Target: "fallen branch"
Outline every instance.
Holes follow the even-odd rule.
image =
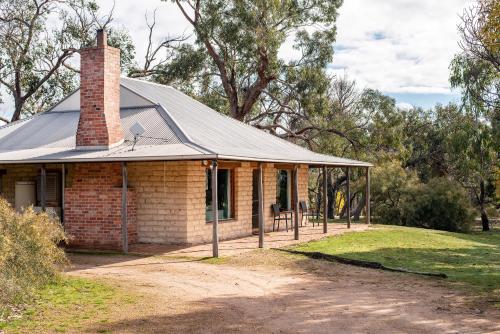
[[[447,278],[447,275],[445,273],[441,273],[423,272],[407,270],[402,268],[394,268],[388,267],[378,262],[350,259],[334,255],[327,254],[319,252],[309,252],[299,251],[284,249],[274,249],[276,250],[293,254],[298,254],[307,256],[314,259],[321,259],[326,260],[332,262],[337,262],[345,264],[368,268],[385,270],[395,272],[400,272],[421,275],[443,278]]]

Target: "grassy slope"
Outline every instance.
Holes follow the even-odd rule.
[[[133,297],[122,292],[107,284],[92,280],[68,277],[63,277],[56,282],[48,286],[40,292],[36,299],[23,313],[21,318],[5,323],[0,323],[0,328],[7,333],[15,333],[72,332],[77,329],[81,329],[84,324],[90,322],[106,322],[110,306],[114,304],[131,303],[135,301]]]
[[[413,228],[389,226],[378,226],[378,228],[370,231],[355,233],[350,233],[300,245],[296,248],[303,251],[316,251],[356,259],[380,262],[387,266],[423,271],[442,272],[446,273],[451,281],[463,283],[481,292],[500,294],[500,230],[487,233],[481,232],[465,234]]]

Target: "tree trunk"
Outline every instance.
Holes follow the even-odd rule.
[[[364,191],[361,195],[361,199],[358,203],[358,205],[354,211],[353,215],[355,220],[359,222],[360,218],[361,213],[365,206],[366,202],[365,198],[366,198]]]
[[[351,204],[351,217],[355,217],[355,211],[352,210],[353,204],[353,202],[355,198],[358,194],[358,192],[356,192],[351,194],[350,202]],[[343,219],[347,219],[347,201],[345,201],[344,205],[340,214],[340,217]],[[358,221],[359,219],[359,214],[358,216]],[[362,207],[359,209],[362,210]]]
[[[316,219],[319,219],[322,205],[321,206],[322,200],[322,182],[321,184],[318,180],[317,194],[316,199]]]
[[[485,209],[485,196],[486,198],[485,191],[485,187],[484,180],[481,180],[480,185],[480,196],[479,201],[481,216],[482,230],[485,231],[490,231],[490,225],[486,210]]]
[[[488,217],[486,212],[483,207],[482,209],[481,207],[481,217],[482,227],[483,231],[490,231],[490,226]]]
[[[335,219],[335,215],[338,213],[339,209],[336,203],[337,193],[338,195],[338,190],[335,189],[333,192],[333,197],[334,201],[332,209],[332,214],[331,218],[334,219]]]
[[[14,100],[15,106],[14,112],[12,117],[11,119],[11,123],[20,119],[23,106],[24,102],[23,99],[19,98],[15,98]]]
[[[327,213],[328,217],[326,218],[334,218],[335,206],[335,190],[333,186],[332,177],[330,173],[328,174],[327,185]]]
[[[346,181],[346,176],[344,175],[338,178],[333,182],[331,177],[329,174],[328,181],[328,218],[330,218],[334,219],[335,217],[335,213],[339,211],[340,210],[336,210],[336,200],[339,187]]]

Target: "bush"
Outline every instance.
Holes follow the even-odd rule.
[[[398,161],[387,161],[376,166],[373,171],[372,186],[372,210],[375,222],[383,224],[402,225],[429,228],[457,232],[467,232],[473,227],[473,209],[465,190],[457,183],[444,178],[431,179],[427,184],[420,183],[415,174],[404,170]]]
[[[472,228],[474,212],[469,199],[463,188],[457,183],[444,178],[431,179],[427,184],[420,184],[406,194],[402,206],[403,223],[407,226],[421,227],[454,232],[468,232]]]
[[[414,185],[419,182],[415,174],[407,171],[401,167],[400,161],[387,161],[376,165],[373,170],[372,175],[371,189],[372,213],[375,221],[382,224],[403,225],[403,201],[407,194]]]
[[[32,297],[35,291],[55,279],[61,266],[66,263],[66,258],[63,250],[58,247],[59,243],[65,239],[62,227],[58,221],[51,218],[45,213],[36,214],[31,207],[23,213],[17,213],[4,199],[0,198],[0,319],[5,319],[13,308],[18,306]]]

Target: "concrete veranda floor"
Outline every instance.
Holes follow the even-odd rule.
[[[338,235],[346,232],[361,231],[368,229],[370,225],[359,223],[352,223],[350,230],[345,223],[328,223],[328,232],[324,235],[322,224],[313,227],[311,222],[307,225],[299,228],[299,240],[294,240],[294,230],[271,232],[265,233],[264,240],[264,249],[277,248],[315,240],[321,239],[327,236]],[[149,255],[174,256],[199,257],[212,257],[212,244],[210,243],[192,246],[181,246],[150,244],[145,244],[140,243],[129,246],[129,252],[134,254]],[[258,235],[229,240],[220,241],[219,246],[219,257],[238,255],[258,248]]]

